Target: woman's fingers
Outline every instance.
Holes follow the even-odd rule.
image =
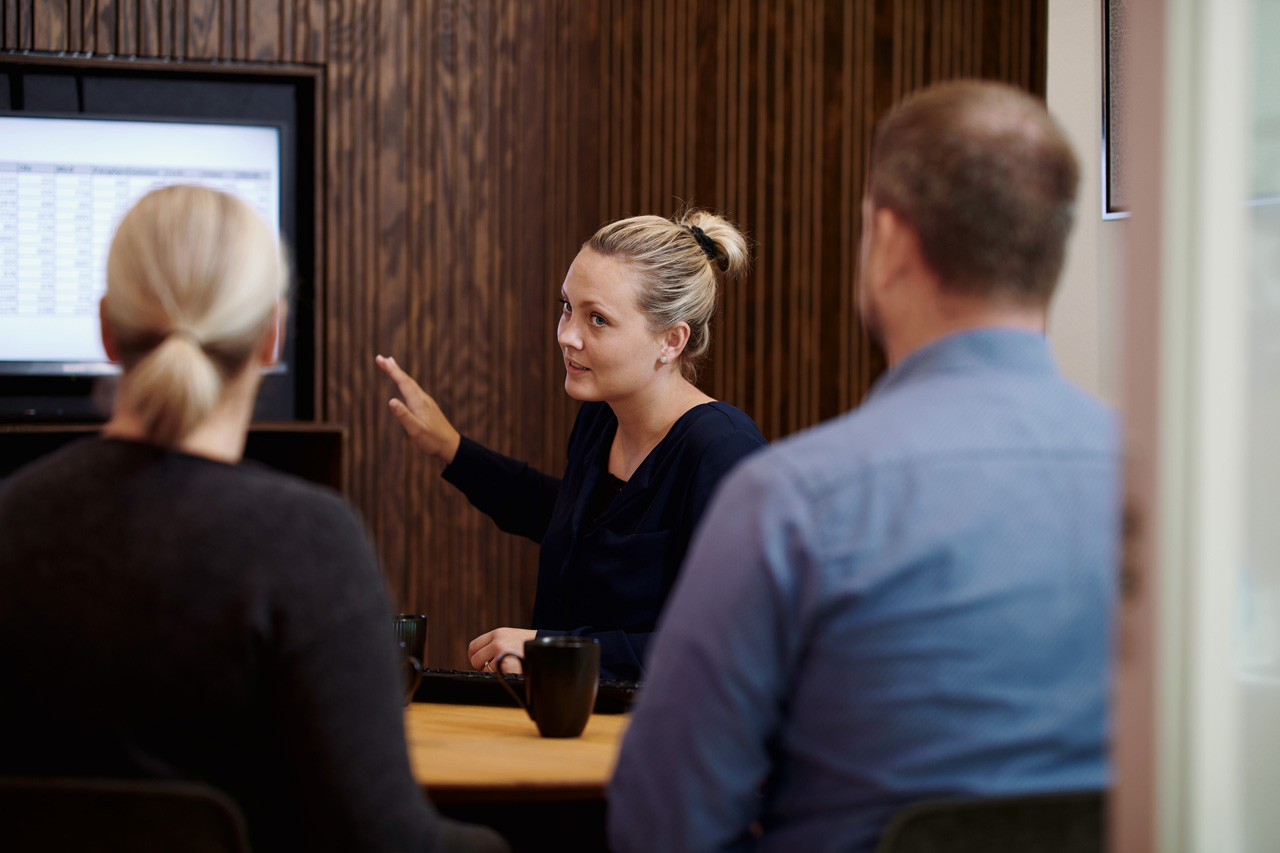
[[[397,385],[404,400],[391,400],[388,405],[401,423],[411,440],[424,451],[441,459],[447,463],[452,463],[460,443],[460,435],[444,415],[433,398],[421,388],[415,380],[401,369],[393,358],[377,355],[374,361]]]
[[[427,428],[408,406],[398,399],[392,399],[389,403],[390,409],[400,422],[410,440],[429,452],[433,449],[425,439],[429,438]]]
[[[497,666],[497,658],[506,653],[519,655],[523,653],[523,642],[536,636],[536,630],[505,628],[499,628],[481,635],[469,643],[468,652],[470,663],[476,670],[491,671],[485,668],[488,663],[494,670]],[[522,670],[519,661],[514,658],[507,658],[501,665],[504,672],[519,674]]]
[[[468,648],[468,653],[469,659],[473,667],[478,670],[483,669],[484,665],[491,658],[483,656],[482,652],[487,647],[494,632],[491,631],[481,635],[470,642]]]
[[[375,361],[382,370],[394,381],[399,385],[403,381],[413,382],[412,378],[400,368],[393,357],[387,357],[379,354],[375,356]]]
[[[396,384],[398,389],[405,398],[406,403],[415,408],[422,398],[431,399],[414,379],[400,368],[393,358],[379,355],[375,357],[375,361],[379,366]]]

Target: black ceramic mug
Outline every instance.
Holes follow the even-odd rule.
[[[423,660],[425,651],[427,617],[423,615],[401,614],[394,618],[395,637],[402,651],[401,669],[403,684],[405,689],[404,704],[408,705],[421,681]]]
[[[395,639],[404,644],[408,654],[418,659],[420,663],[424,660],[427,622],[426,615],[400,614],[394,618]]]
[[[547,636],[525,641],[523,657],[510,653],[499,656],[494,665],[499,680],[534,721],[543,737],[567,738],[581,736],[595,704],[599,678],[600,650],[598,639],[572,636]],[[501,663],[508,656],[521,661],[524,675],[525,696],[521,697],[509,684],[501,670]]]

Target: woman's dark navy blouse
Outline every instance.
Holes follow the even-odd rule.
[[[601,643],[602,677],[640,680],[645,651],[663,605],[674,584],[692,534],[720,480],[738,461],[767,443],[748,415],[722,401],[702,404],[685,413],[644,460],[592,528],[587,517],[598,482],[607,473],[609,453],[618,423],[611,408],[605,403],[589,402],[582,405],[569,440],[567,465],[563,478],[552,477],[463,437],[457,455],[442,475],[504,530],[540,542],[539,571],[532,626],[538,633],[595,636]]]

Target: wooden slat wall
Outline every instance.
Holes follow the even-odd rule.
[[[431,615],[429,664],[464,666],[466,641],[491,626],[528,624],[537,546],[502,534],[437,477],[438,467],[409,448],[384,404],[392,390],[372,365],[373,353],[393,354],[434,393],[461,431],[552,472],[561,467],[575,404],[563,394],[552,298],[578,246],[604,221],[638,212],[670,214],[683,202],[724,210],[756,240],[754,272],[724,292],[704,387],[749,412],[773,439],[855,406],[884,365],[859,328],[853,298],[862,188],[872,122],[898,96],[935,80],[979,74],[1044,93],[1047,0],[230,0],[0,0],[0,47],[12,51],[322,65],[326,68],[322,417],[351,427],[351,497],[370,525],[396,605]]]

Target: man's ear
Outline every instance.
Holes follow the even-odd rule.
[[[107,298],[105,295],[101,298],[99,307],[100,333],[104,349],[109,360],[115,363],[121,362],[120,352],[107,318]]]
[[[260,363],[265,367],[271,367],[280,363],[285,333],[285,326],[287,318],[287,308],[282,300],[278,299],[272,311],[272,317],[267,331],[259,345],[257,356]]]
[[[905,278],[904,274],[919,261],[920,244],[918,236],[914,228],[896,212],[887,208],[879,208],[874,211],[873,236],[869,250],[874,257],[875,268],[879,271],[876,285],[888,289],[896,287]]]

